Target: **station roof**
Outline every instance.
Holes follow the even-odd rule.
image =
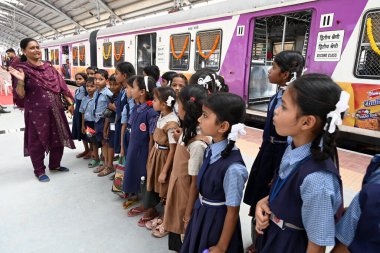
[[[189,6],[203,2],[212,2],[205,0],[102,0],[0,0],[0,48],[13,47],[17,48],[20,40],[26,37],[31,37],[40,41],[67,36],[107,26],[112,26],[133,19],[164,12],[168,12],[178,10],[183,7]]]

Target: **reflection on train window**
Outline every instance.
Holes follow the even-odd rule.
[[[190,43],[190,34],[175,34],[170,36],[170,69],[175,70],[188,70],[189,68]]]
[[[85,46],[79,46],[79,65],[82,66],[86,66],[86,55]]]
[[[203,68],[209,68],[218,71],[220,66],[221,48],[222,34],[222,30],[213,30],[211,31],[204,31],[196,33],[196,49],[195,66],[195,70]]]
[[[114,42],[114,65],[115,67],[120,63],[125,61],[125,55],[124,51],[125,43],[124,41],[116,41],[118,42]]]
[[[59,57],[60,57],[59,53],[59,49],[55,49],[55,65],[59,65]]]
[[[78,51],[78,47],[73,47],[72,53],[73,65],[74,66],[78,66],[78,62],[79,56]]]
[[[105,42],[107,43],[103,43],[103,48],[102,52],[103,60],[103,67],[112,67],[112,42]]]
[[[150,33],[152,34],[147,34],[137,35],[137,72],[138,76],[143,74],[143,70],[146,66],[155,65],[156,59],[156,33]]]
[[[49,61],[49,50],[50,49],[46,48],[45,47],[44,52],[45,61]]]
[[[380,79],[380,53],[378,49],[380,46],[380,10],[373,10],[368,12],[367,12],[363,19],[362,29],[361,34],[362,34],[361,41],[359,45],[356,63],[355,72],[355,76],[363,78],[372,79]]]

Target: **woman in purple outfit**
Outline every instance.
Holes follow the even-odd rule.
[[[50,63],[41,61],[41,51],[37,41],[30,38],[22,39],[20,44],[23,54],[21,58],[21,62],[15,66],[9,68],[10,73],[17,79],[17,84],[16,91],[19,98],[24,100],[25,112],[24,110],[25,123],[24,146],[24,156],[30,156],[34,169],[35,176],[42,182],[47,182],[51,179],[45,174],[45,167],[44,162],[45,152],[50,153],[49,158],[49,171],[70,171],[66,168],[61,166],[61,161],[64,147],[75,148],[72,138],[61,98],[61,94],[69,105],[68,111],[73,114],[73,97],[63,79]]]

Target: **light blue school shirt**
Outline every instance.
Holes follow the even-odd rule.
[[[75,101],[75,102],[79,100],[83,100],[83,98],[87,95],[85,95],[86,93],[86,89],[84,85],[80,86],[75,92],[75,97],[74,95]]]
[[[79,112],[84,114],[84,120],[87,121],[95,121],[94,111],[95,105],[95,99],[97,95],[97,90],[93,95],[92,99],[91,97],[90,99],[89,95],[85,96],[82,100],[81,105],[79,109]]]
[[[121,117],[121,124],[127,124],[128,120],[128,116],[127,107],[125,104],[124,106]],[[128,98],[127,100],[128,106],[129,104],[130,112],[128,113],[131,113],[134,106],[135,105],[134,100],[133,98]]]
[[[99,92],[98,93],[98,98],[95,98],[95,102],[97,99],[97,103],[95,113],[95,122],[98,122],[100,118],[102,118],[104,110],[107,108],[110,101],[110,99],[113,95],[113,93],[108,89],[110,88],[106,87]]]

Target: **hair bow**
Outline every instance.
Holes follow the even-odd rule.
[[[291,73],[292,77],[290,80],[291,81],[286,82],[286,85],[288,85],[297,79],[297,73],[295,72],[293,72]]]
[[[328,129],[327,128],[328,125],[327,122],[324,128],[325,132],[327,129],[329,133],[331,134],[335,132],[336,131],[336,127],[342,124],[342,122],[341,113],[345,112],[349,107],[348,104],[350,96],[346,91],[342,91],[340,95],[340,98],[336,105],[336,109],[335,110],[330,112],[327,114],[327,118],[331,118],[331,120],[330,125]]]
[[[144,76],[144,81],[146,89],[146,92],[149,92],[148,82],[149,80],[148,81],[149,77],[148,76]]]
[[[172,102],[175,101],[175,100],[176,99],[171,96],[169,96],[166,101],[167,106],[172,107]]]
[[[197,82],[199,84],[197,85],[201,85],[205,88],[208,89],[208,83],[212,81],[212,80],[211,76],[208,75],[204,78],[199,78]]]
[[[231,130],[231,131],[228,135],[228,140],[237,141],[237,140],[239,137],[239,135],[246,135],[245,126],[243,123],[240,123],[232,125]]]

